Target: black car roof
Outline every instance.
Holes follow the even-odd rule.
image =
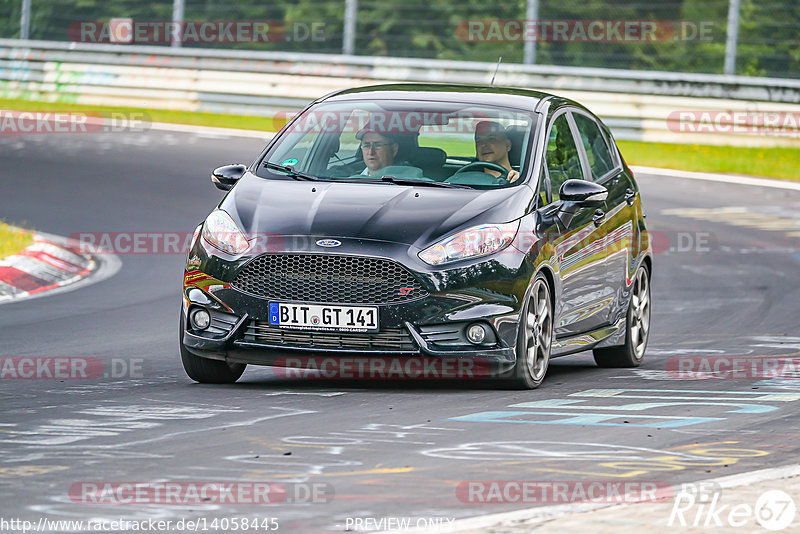
[[[449,84],[404,84],[398,83],[367,86],[343,90],[324,97],[324,101],[364,100],[387,99],[453,102],[463,102],[504,106],[509,106],[532,111],[542,99],[554,96],[543,92],[515,88]]]

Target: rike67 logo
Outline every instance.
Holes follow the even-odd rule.
[[[754,502],[741,502],[742,498],[734,498],[732,494],[724,495],[720,486],[712,482],[701,482],[692,484],[683,484],[675,497],[667,525],[674,526],[715,529],[723,527],[742,527],[755,528],[759,526],[770,531],[781,531],[791,525],[795,518],[796,506],[792,496],[781,490],[769,490],[760,494]]]

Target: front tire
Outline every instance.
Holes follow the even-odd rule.
[[[516,351],[517,361],[513,370],[513,375],[510,379],[510,385],[518,389],[534,389],[540,386],[546,374],[549,364],[552,345],[553,325],[553,307],[550,288],[546,279],[542,274],[538,274],[535,278],[522,310]]]
[[[644,356],[649,336],[650,324],[650,293],[649,272],[643,264],[637,271],[632,284],[632,293],[626,319],[626,330],[625,345],[598,349],[593,350],[594,359],[598,366],[606,368],[624,368],[637,367],[642,363]]]
[[[246,364],[230,364],[224,361],[208,359],[192,354],[184,345],[182,340],[184,329],[186,323],[183,311],[181,311],[181,317],[179,345],[181,358],[184,369],[187,375],[193,380],[199,383],[220,384],[228,384],[235,383],[241,376],[246,368]]]

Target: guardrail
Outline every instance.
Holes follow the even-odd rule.
[[[170,109],[269,117],[303,107],[309,101],[341,88],[379,83],[422,82],[489,84],[496,66],[490,63],[293,53],[87,44],[0,39],[0,97],[81,104]],[[510,64],[500,65],[494,84],[543,90],[580,101],[604,119],[618,138],[664,142],[774,146],[800,144],[796,119],[800,119],[800,80],[675,73],[625,71]],[[778,114],[783,119],[767,133],[735,128],[736,112],[739,117]]]

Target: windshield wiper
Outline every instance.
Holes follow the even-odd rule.
[[[400,178],[393,176],[381,176],[380,182],[386,182],[401,185],[411,185],[452,188],[467,189],[472,189],[469,187],[464,185],[454,184],[443,182],[432,181],[409,178]]]
[[[318,178],[295,170],[291,167],[281,165],[267,161],[262,165],[270,169],[283,171],[290,177],[296,179],[306,180],[313,181],[318,181]]]

